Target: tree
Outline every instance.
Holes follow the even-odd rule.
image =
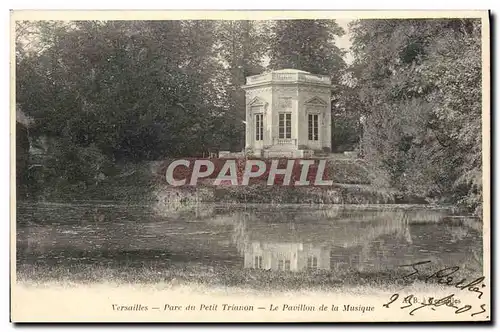
[[[125,163],[161,159],[170,156],[201,155],[214,144],[211,132],[221,113],[221,105],[217,101],[219,94],[212,82],[215,72],[220,71],[221,64],[216,60],[212,21],[76,21],[63,26],[51,24],[33,25],[40,46],[34,52],[27,43],[20,43],[16,63],[16,99],[21,108],[34,121],[30,128],[30,139],[35,145],[40,139],[50,143],[51,148],[45,148],[47,165],[45,183],[62,179],[68,183],[89,183],[105,169],[104,165],[109,162]],[[59,160],[58,165],[50,160]],[[90,169],[97,174],[89,174]]]
[[[343,58],[345,52],[336,46],[335,38],[342,36],[346,32],[333,20],[278,20],[274,24],[271,34],[269,55],[270,59],[269,67],[272,69],[281,69],[288,68],[302,70],[317,74],[330,75],[334,83],[340,83],[346,65]]]
[[[224,116],[220,118],[223,125],[226,130],[222,139],[222,147],[229,150],[240,151],[244,148],[244,136],[245,128],[243,122],[245,118],[246,107],[245,104],[245,93],[241,87],[245,84],[246,77],[259,74],[264,71],[262,60],[267,51],[267,44],[268,22],[262,22],[243,20],[236,21],[220,21],[216,23],[215,36],[217,41],[215,45],[218,56],[225,68],[217,75],[217,80],[223,83],[221,87],[221,94],[225,111]]]
[[[409,194],[414,194],[433,200],[463,204],[474,210],[480,203],[481,145],[481,88],[480,25],[478,21],[467,19],[444,19],[440,20],[359,20],[352,25],[354,62],[351,68],[363,115],[366,119],[362,143],[363,152],[370,163],[387,174],[390,180],[388,184],[396,187]]]

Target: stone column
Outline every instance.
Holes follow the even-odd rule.
[[[246,109],[246,115],[245,134],[245,149],[252,148],[253,148],[252,139],[252,132],[253,124],[252,117],[250,113],[250,108],[247,104]]]
[[[331,140],[332,134],[331,129],[332,125],[331,121],[331,110],[329,106],[328,106],[325,111],[324,121],[325,123],[323,124],[324,128],[323,143],[323,147],[328,147],[331,151]]]

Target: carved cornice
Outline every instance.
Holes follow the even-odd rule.
[[[296,94],[298,91],[298,87],[296,86],[292,86],[276,85],[278,86],[273,86],[273,92],[285,92],[292,93]]]
[[[331,92],[331,90],[327,87],[323,87],[305,86],[299,86],[299,92],[305,92],[317,94],[330,94]]]
[[[267,85],[269,86],[251,88],[246,90],[247,98],[256,95],[260,94],[264,92],[290,92],[295,93],[300,92],[304,92],[321,95],[330,94],[331,92],[330,88],[326,87],[309,86],[297,85]]]
[[[264,87],[256,88],[252,89],[248,89],[246,92],[248,96],[253,96],[251,95],[259,94],[263,92],[268,92],[272,91],[273,87],[271,86],[268,86]]]

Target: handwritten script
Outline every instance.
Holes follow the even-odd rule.
[[[471,305],[467,304],[462,306],[459,306],[460,300],[455,298],[455,294],[451,294],[441,298],[430,297],[419,302],[418,299],[414,294],[410,294],[402,299],[401,303],[403,304],[400,309],[409,309],[409,315],[413,316],[415,312],[423,308],[429,308],[432,310],[436,310],[435,308],[442,306],[455,309],[454,313],[459,314],[467,312],[471,312],[470,313],[472,317],[486,312],[486,304],[480,304],[478,308],[474,309]],[[389,306],[397,301],[400,297],[399,293],[395,293],[390,298],[389,302],[383,305],[385,308],[389,308]]]
[[[411,264],[399,266],[410,270],[410,272],[402,277],[406,280],[411,278],[423,280],[426,283],[434,282],[441,285],[446,285],[452,287],[456,292],[461,291],[471,292],[477,295],[477,299],[482,299],[484,292],[481,290],[487,286],[484,284],[485,278],[484,276],[469,280],[457,277],[461,268],[457,266],[443,268],[429,273],[421,271],[432,261],[421,261]],[[437,307],[444,307],[454,309],[455,314],[469,313],[473,317],[487,312],[485,303],[481,303],[477,306],[461,303],[460,299],[453,293],[443,297],[430,297],[419,299],[415,294],[401,295],[398,293],[394,293],[383,307],[387,308],[398,303],[400,304],[400,309],[407,309],[410,315],[414,315],[418,311],[425,308],[435,311]]]

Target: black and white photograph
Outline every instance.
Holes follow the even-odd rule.
[[[260,11],[12,11],[11,16],[11,194],[11,322],[163,322],[167,323],[338,322],[411,322],[490,321],[490,60],[489,13],[485,11],[424,12]]]

